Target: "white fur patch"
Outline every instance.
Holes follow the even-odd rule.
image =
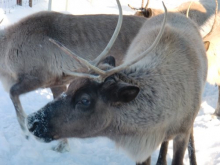
[[[115,143],[117,146],[122,148],[131,158],[140,163],[145,161],[156,149],[163,141],[164,137],[164,133],[161,132],[151,133],[147,135],[141,136],[128,136],[122,137],[120,141]]]

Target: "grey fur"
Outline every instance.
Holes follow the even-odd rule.
[[[220,14],[218,11],[217,17],[216,26],[213,30],[213,32],[210,36],[205,39],[205,41],[209,41],[210,44],[207,52],[208,64],[208,71],[207,80],[210,84],[214,85],[218,85],[218,88],[220,88],[220,63],[219,65],[220,57],[220,46],[219,48],[220,42],[220,32],[219,34],[220,29],[219,24],[220,26]],[[189,12],[189,18],[193,20],[199,26],[200,30],[200,32],[203,37],[207,35],[211,29],[212,26],[214,21],[216,4],[214,0],[202,0],[198,1],[194,1],[191,6]],[[184,3],[177,7],[168,11],[173,12],[178,12],[182,14],[186,15],[187,10],[191,2],[191,1]],[[152,13],[148,16],[150,17],[155,16],[164,12],[164,11],[159,9],[147,8],[148,13]],[[219,92],[219,96],[216,109],[214,114],[218,116],[220,116],[220,89]],[[143,16],[142,12],[137,12],[136,15],[141,16]],[[218,4],[220,4],[220,0],[218,0]],[[220,8],[218,8],[219,12]]]
[[[137,162],[144,162],[162,142],[174,139],[174,152],[172,164],[182,165],[185,151],[192,129],[194,120],[199,110],[207,73],[207,62],[205,49],[197,26],[190,20],[180,14],[173,13],[169,13],[167,17],[167,22],[164,33],[156,48],[143,59],[135,64],[126,69],[119,74],[112,75],[114,81],[110,79],[102,83],[98,83],[91,80],[80,78],[73,81],[68,88],[65,96],[58,98],[41,109],[28,117],[28,121],[27,126],[34,135],[48,142],[55,139],[70,137],[78,137],[83,138],[101,136],[105,136],[113,140],[118,146],[122,148]],[[125,57],[124,62],[128,61],[137,56],[144,51],[151,45],[159,31],[163,18],[163,14],[147,20],[131,44]],[[110,93],[117,96],[117,88],[104,92],[109,88],[117,84],[126,84],[140,89],[139,94],[130,102],[111,101]],[[89,109],[83,108],[82,103],[76,100],[80,98],[91,98]],[[124,74],[127,79],[121,79],[119,75]],[[37,118],[38,122],[34,122]]]
[[[34,90],[39,88],[43,88],[47,87],[51,88],[55,98],[65,90],[66,83],[67,85],[73,78],[64,72],[68,71],[72,71],[80,66],[75,60],[67,55],[47,39],[51,38],[57,40],[66,45],[70,49],[82,57],[88,60],[94,59],[105,48],[113,33],[118,19],[117,15],[81,15],[76,16],[63,14],[55,12],[39,12],[23,19],[17,23],[5,29],[0,31],[0,79],[6,91],[10,92],[11,98],[15,107],[19,123],[26,136],[28,137],[28,132],[25,125],[25,121],[26,115],[21,105],[19,98],[20,95]],[[138,32],[145,19],[133,16],[125,16],[123,22],[122,29],[113,47],[109,53],[116,58],[119,64],[132,40]]]

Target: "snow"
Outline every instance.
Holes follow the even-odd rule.
[[[106,138],[74,139],[69,139],[70,148],[71,148],[70,152],[62,153],[58,153],[50,149],[57,144],[57,142],[45,143],[39,142],[33,136],[28,140],[26,140],[18,124],[16,117],[15,110],[10,99],[9,94],[4,91],[2,86],[0,84],[0,117],[0,165],[37,165],[41,164],[48,165],[57,165],[61,164],[66,165],[100,165],[104,164],[111,165],[120,165],[118,164],[135,165],[134,161],[129,158],[124,152],[116,148],[113,142]],[[197,161],[199,165],[215,165],[220,164],[220,154],[219,150],[220,146],[220,120],[210,115],[213,113],[216,106],[218,94],[218,88],[207,84],[206,85],[203,96],[203,100],[201,105],[201,109],[195,121],[194,127],[194,131],[196,151]],[[102,1],[104,0],[85,0],[77,1],[75,0],[69,1],[69,5],[66,12],[65,10],[65,0],[61,5],[59,0],[54,0],[53,3],[52,10],[65,12],[76,14],[105,13],[118,13],[118,12],[115,0]],[[21,101],[25,111],[28,114],[34,112],[43,106],[48,102],[52,100],[52,95],[49,89],[40,89],[21,96]],[[10,14],[4,15],[3,9],[0,9],[0,19],[4,16],[4,21],[0,27],[1,29],[16,22],[23,17],[41,10],[48,10],[48,2],[44,0],[40,0],[33,8],[18,6],[10,10]],[[127,6],[128,1],[132,6],[139,7],[142,1],[132,0],[121,0],[124,14],[134,14]],[[166,0],[165,3],[168,7],[173,7],[185,1],[185,0],[176,1]],[[169,164],[171,164],[172,156],[172,142],[170,142],[167,159]],[[152,164],[155,164],[158,156],[158,150],[152,154]],[[160,4],[158,0],[153,0],[150,5],[156,7]],[[189,165],[188,154],[186,151],[184,160],[185,164]]]

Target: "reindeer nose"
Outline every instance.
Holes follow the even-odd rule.
[[[26,124],[28,129],[34,136],[35,137],[39,140],[46,142],[49,142],[53,140],[53,136],[50,133],[50,129],[49,131],[47,121],[44,121],[48,118],[45,118],[45,114],[41,112],[36,112],[31,114],[27,116]]]
[[[28,128],[30,132],[34,132],[34,130],[36,130],[40,124],[39,125],[39,121],[34,121],[33,123],[27,124],[30,126]]]
[[[31,115],[27,117],[27,127],[30,132],[33,132],[39,127],[40,123],[38,119],[33,115]]]

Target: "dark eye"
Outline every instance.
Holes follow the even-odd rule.
[[[85,106],[89,106],[91,103],[92,102],[88,99],[82,99],[77,103]]]
[[[111,82],[115,82],[116,81],[114,77],[110,76],[111,77],[107,77],[104,82],[108,82],[107,81]]]

